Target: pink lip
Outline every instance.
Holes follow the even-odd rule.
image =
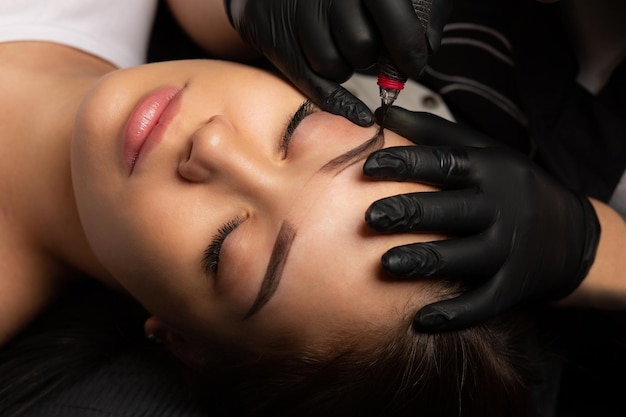
[[[166,87],[154,91],[140,101],[131,113],[126,126],[124,136],[124,161],[131,175],[141,156],[143,157],[162,140],[165,130],[178,111],[180,100],[180,92],[182,89],[178,87]]]

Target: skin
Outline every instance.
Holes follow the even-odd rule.
[[[276,150],[289,117],[305,98],[281,80],[235,66],[202,61],[160,64],[116,72],[111,64],[75,49],[44,42],[1,43],[0,100],[0,236],[0,344],[6,342],[44,308],[66,282],[77,279],[95,279],[135,298],[153,315],[145,328],[200,341],[208,334],[260,347],[286,337],[298,344],[322,343],[349,330],[359,334],[399,323],[435,296],[423,282],[390,281],[380,269],[380,255],[391,247],[417,240],[411,235],[386,236],[370,234],[363,221],[363,214],[372,201],[389,195],[430,189],[420,185],[366,181],[358,162],[335,176],[318,169],[331,159],[371,137],[376,130],[356,127],[339,117],[322,114],[311,116],[298,127],[286,161]],[[140,161],[130,177],[122,155],[121,132],[134,106],[148,93],[164,86],[184,87],[179,114],[167,128],[164,140]],[[584,284],[565,303],[604,306],[604,294],[625,294],[621,278],[624,224],[613,211],[597,206],[604,232],[596,261]],[[277,231],[286,220],[297,229],[281,282],[273,298],[256,315],[243,320],[257,293]],[[203,250],[221,225],[235,216],[247,219],[224,243],[218,277],[205,277],[200,264]],[[407,141],[386,131],[385,146],[406,145]],[[70,148],[72,152],[73,178],[70,171]],[[613,296],[618,306],[624,296]],[[424,241],[438,236],[420,235]]]
[[[259,346],[287,338],[294,343],[323,342],[349,329],[359,333],[406,320],[424,295],[423,284],[388,281],[380,267],[380,256],[391,246],[415,241],[414,236],[373,236],[362,219],[369,204],[377,198],[409,191],[429,190],[422,185],[369,182],[361,176],[361,160],[337,175],[317,172],[328,161],[372,137],[377,129],[361,129],[338,117],[320,113],[310,116],[297,130],[286,160],[277,152],[278,142],[292,114],[305,98],[280,79],[232,65],[201,61],[158,64],[118,72],[110,63],[82,51],[49,42],[9,42],[1,44],[0,97],[0,240],[0,344],[5,343],[39,313],[69,281],[92,278],[133,297],[153,315],[146,325],[148,333],[164,329],[194,341],[208,335]],[[179,114],[168,127],[164,140],[140,161],[130,177],[121,155],[121,133],[135,105],[157,87],[184,87]],[[279,285],[273,298],[258,313],[244,320],[259,288],[279,227],[287,220],[297,231]],[[247,219],[224,243],[217,277],[204,275],[200,258],[218,228],[235,216]],[[387,131],[386,146],[408,143]],[[176,13],[181,20],[190,13]]]
[[[360,162],[335,175],[317,172],[328,161],[372,137],[377,130],[358,128],[340,117],[321,113],[310,116],[297,128],[286,160],[282,160],[277,145],[289,119],[305,98],[282,80],[230,64],[205,61],[166,63],[119,71],[100,59],[71,48],[37,41],[0,44],[0,56],[6,64],[0,73],[2,119],[0,129],[3,151],[1,159],[0,270],[0,343],[7,341],[43,309],[68,280],[95,279],[132,296],[156,318],[151,321],[193,340],[209,335],[260,346],[287,335],[295,343],[321,342],[349,328],[358,332],[398,323],[408,303],[421,304],[422,284],[387,281],[380,268],[380,257],[389,247],[415,240],[413,236],[373,236],[362,219],[370,202],[380,197],[428,188],[409,184],[369,182],[362,177]],[[121,133],[135,105],[155,88],[185,86],[178,115],[170,124],[161,143],[144,157],[129,176],[121,151]],[[272,299],[254,316],[243,320],[257,293],[279,226],[288,220],[297,230],[280,285]],[[220,226],[237,215],[247,219],[224,243],[217,278],[204,276],[200,261],[204,250]],[[404,140],[387,132],[386,145],[407,144]]]
[[[93,87],[79,106],[72,148],[72,176],[81,219],[90,244],[100,260],[122,286],[162,322],[188,338],[201,339],[205,333],[256,345],[272,342],[270,335],[279,335],[299,344],[322,342],[326,337],[345,330],[366,331],[398,321],[423,286],[407,282],[388,282],[380,267],[380,255],[391,245],[411,242],[414,236],[379,236],[369,232],[362,216],[372,200],[404,192],[429,189],[415,184],[384,183],[365,180],[361,171],[362,161],[338,172],[319,170],[330,160],[374,136],[378,128],[360,128],[341,117],[319,112],[307,117],[295,131],[285,159],[279,149],[279,142],[289,118],[306,98],[282,80],[249,68],[217,61],[192,61],[155,64],[111,73]],[[123,156],[123,131],[133,109],[142,96],[166,85],[181,89],[179,105],[159,144],[141,156],[130,175]],[[256,315],[244,320],[260,287],[276,236],[285,220],[297,231],[275,296]],[[232,218],[246,219],[224,242],[217,274],[206,277],[201,267],[202,253],[219,227]],[[387,131],[385,145],[409,144],[405,140]]]

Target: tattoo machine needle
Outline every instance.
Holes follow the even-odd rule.
[[[381,127],[383,127],[389,109],[395,101],[403,88],[408,78],[394,65],[386,55],[382,55],[379,61],[379,65],[378,82],[381,101],[382,113]],[[412,5],[425,33],[428,27],[431,6],[433,0],[412,0]]]

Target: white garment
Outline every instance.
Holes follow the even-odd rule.
[[[99,57],[121,68],[145,63],[150,33],[157,7],[157,0],[39,0],[0,0],[0,42],[17,41],[46,41],[58,43],[79,49]]]

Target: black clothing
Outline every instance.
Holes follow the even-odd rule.
[[[421,82],[441,94],[456,120],[526,153],[566,186],[605,202],[609,200],[626,167],[626,62],[622,62],[614,71],[609,81],[596,96],[577,84],[578,63],[561,22],[559,3],[543,4],[533,1],[498,0],[458,1],[444,32],[441,49],[433,58]]]

